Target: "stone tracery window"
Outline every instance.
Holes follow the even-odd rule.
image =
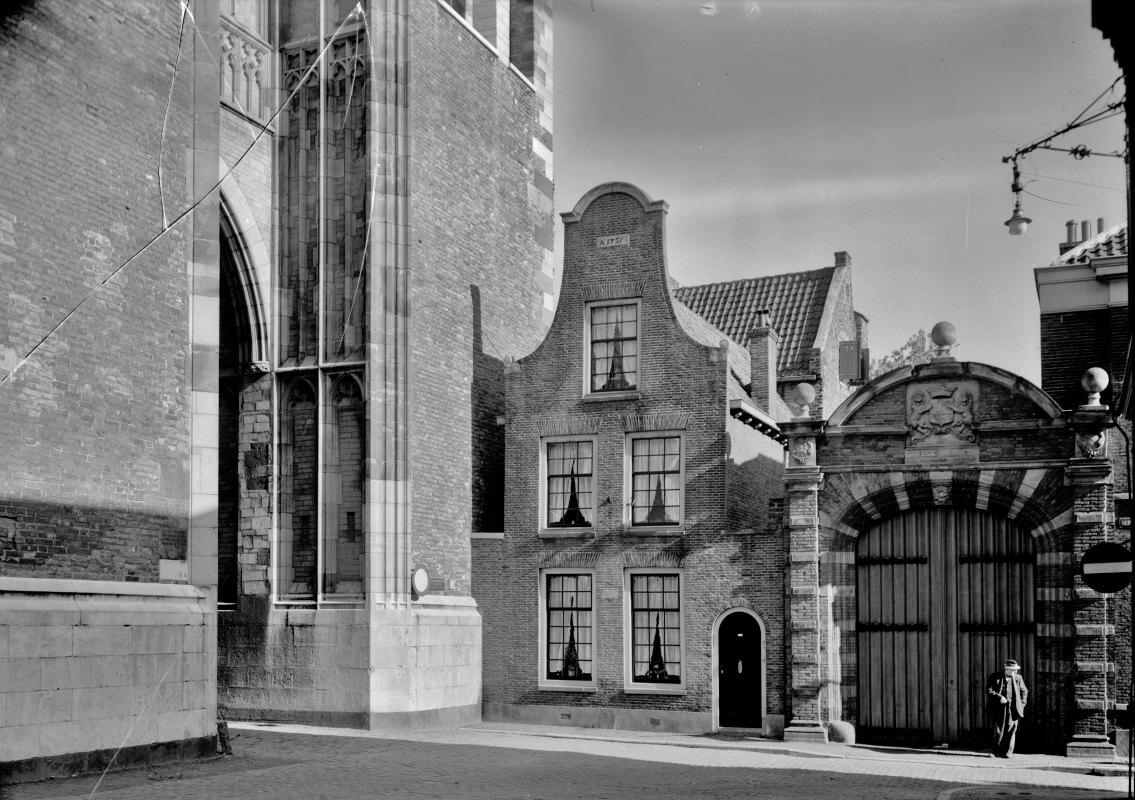
[[[315,536],[317,440],[318,425],[316,389],[309,374],[284,379],[280,394],[279,467],[276,568],[277,572],[277,596],[282,600],[314,600],[317,552]]]
[[[366,40],[359,23],[346,24],[326,48],[307,43],[282,51],[284,109],[279,118],[280,253],[277,281],[277,358],[280,474],[275,562],[277,599],[286,602],[357,602],[365,594],[366,490],[365,473],[367,433],[364,370],[367,336],[368,165]],[[283,20],[283,30],[297,36],[318,21],[301,8]]]

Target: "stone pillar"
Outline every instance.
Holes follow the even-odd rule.
[[[815,437],[822,423],[798,419],[783,428],[789,439],[789,452],[795,454],[785,474],[789,545],[788,584],[788,635],[791,658],[790,671],[790,722],[784,733],[784,741],[827,741],[827,732],[822,723],[820,690],[823,668],[820,641],[823,619],[827,612],[825,599],[820,597],[819,576],[819,537],[818,490],[824,477],[815,464]]]
[[[1108,510],[1112,479],[1110,462],[1106,458],[1106,428],[1112,424],[1105,406],[1082,407],[1072,416],[1071,425],[1075,431],[1076,453],[1066,469],[1066,483],[1072,487],[1074,522],[1073,546],[1074,626],[1074,723],[1072,740],[1067,744],[1067,756],[1088,758],[1115,757],[1115,749],[1107,737],[1107,710],[1115,698],[1109,698],[1109,672],[1112,667],[1107,656],[1107,608],[1108,598],[1085,585],[1078,571],[1084,555],[1090,547],[1108,540]]]
[[[367,597],[373,607],[402,608],[409,607],[410,527],[409,423],[410,419],[410,353],[409,116],[408,105],[409,15],[408,0],[370,0],[366,6],[373,41],[368,122],[368,171],[378,171],[377,179],[367,181],[372,231],[368,257],[370,315],[367,348],[368,445],[367,452]]]

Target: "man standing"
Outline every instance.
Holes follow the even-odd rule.
[[[994,737],[992,755],[996,757],[1009,758],[1013,753],[1018,723],[1024,712],[1028,697],[1028,690],[1019,672],[1019,664],[1011,659],[1005,662],[1002,672],[996,672],[991,675],[987,684],[987,700],[988,710],[993,722],[993,733]]]

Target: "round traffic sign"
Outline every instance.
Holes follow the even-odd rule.
[[[1130,553],[1124,546],[1114,543],[1101,543],[1089,548],[1084,555],[1081,564],[1081,575],[1085,583],[1091,588],[1101,593],[1112,593],[1119,592],[1127,586],[1132,576],[1132,562]]]

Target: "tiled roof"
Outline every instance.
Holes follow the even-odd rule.
[[[810,350],[814,345],[835,267],[830,267],[817,270],[760,277],[707,285],[678,287],[674,291],[674,296],[733,340],[747,346],[750,333],[757,325],[757,312],[763,309],[770,310],[771,323],[780,338],[777,371],[782,375],[806,372],[809,366]]]
[[[1095,258],[1100,258],[1127,255],[1127,224],[1119,224],[1088,239],[1061,255],[1055,264],[1086,264]]]

